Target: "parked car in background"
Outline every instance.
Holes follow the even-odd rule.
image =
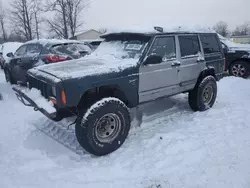
[[[78,41],[64,40],[57,40],[53,39],[49,40],[43,39],[41,40],[35,40],[27,42],[20,46],[14,54],[11,52],[6,55],[12,59],[6,65],[4,69],[6,80],[12,84],[20,83],[25,85],[27,80],[27,76],[26,72],[30,69],[37,66],[45,64],[56,63],[69,60],[76,59],[83,57],[88,54],[92,53],[92,49],[88,45]]]
[[[239,77],[246,78],[250,76],[250,44],[238,44],[231,41],[219,35],[219,37],[223,47],[226,59],[225,67],[225,71],[228,71],[230,75]]]
[[[4,43],[0,45],[0,66],[3,70],[5,62],[8,61],[9,61],[9,57],[7,57],[7,53],[11,52],[13,53],[24,43],[14,42],[6,42],[8,43]]]
[[[103,41],[104,40],[100,38],[100,39],[87,40],[83,40],[81,41],[92,46],[93,50],[95,50]]]

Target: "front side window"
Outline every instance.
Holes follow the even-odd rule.
[[[175,39],[174,37],[157,37],[154,42],[149,52],[149,55],[158,55],[162,57],[163,59],[163,61],[167,61],[173,59],[177,58],[176,57]]]
[[[24,55],[26,51],[27,45],[24,45],[22,46],[18,49],[17,50],[15,53],[15,56],[19,56]]]
[[[218,43],[217,38],[213,35],[200,35],[200,38],[202,43],[203,49],[205,54],[208,54],[220,52],[219,44]]]
[[[201,50],[200,51],[200,46],[198,36],[179,36],[179,40],[180,46],[181,56],[182,58],[186,58],[195,56],[199,56],[198,55]]]

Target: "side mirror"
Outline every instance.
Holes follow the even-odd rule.
[[[158,55],[151,55],[149,56],[148,56],[144,63],[144,65],[153,64],[158,64],[162,62],[162,57]]]
[[[0,56],[3,56],[3,54],[4,53],[0,52]]]
[[[9,57],[14,57],[14,55],[11,51],[9,54],[8,52],[6,56]]]

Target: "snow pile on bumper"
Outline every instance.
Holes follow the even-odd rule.
[[[51,114],[56,113],[56,109],[54,107],[53,103],[42,96],[40,91],[34,88],[31,89],[31,90],[27,88],[15,87],[15,88],[19,90],[25,95],[29,98],[36,104],[38,108],[40,108],[44,110],[48,113]]]

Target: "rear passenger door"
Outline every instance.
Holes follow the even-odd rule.
[[[182,90],[185,91],[193,88],[201,71],[205,68],[205,63],[201,49],[201,47],[198,35],[180,35],[179,37],[178,35],[180,50],[180,60],[181,64],[178,76],[179,82]]]
[[[224,58],[223,51],[221,47],[220,42],[216,34],[200,34],[200,37],[203,48],[205,60],[208,66],[214,67],[215,71],[215,74],[222,74],[224,70]]]

